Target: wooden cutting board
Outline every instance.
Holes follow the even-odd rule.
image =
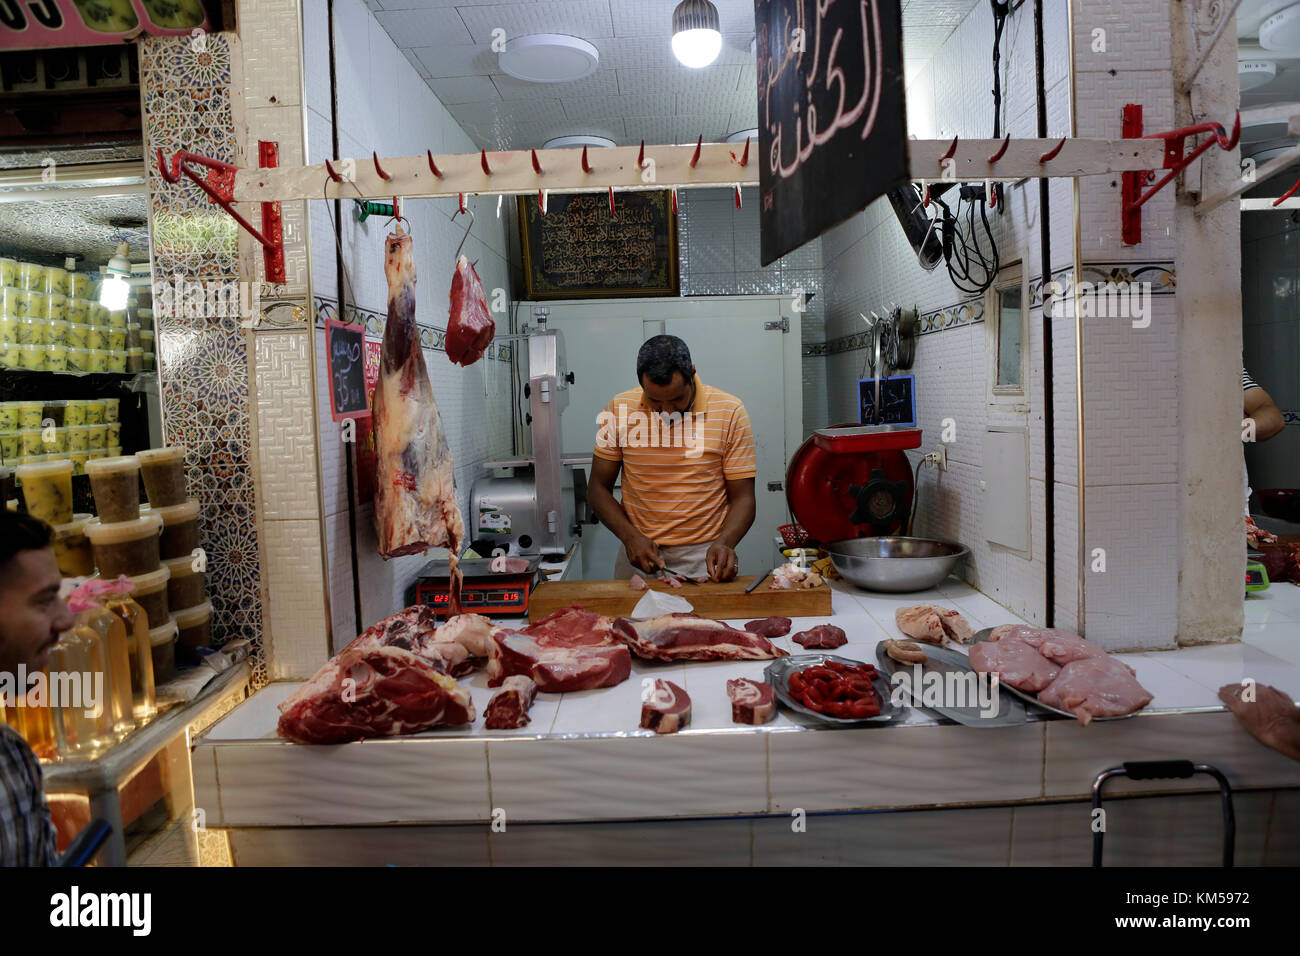
[[[681,595],[692,604],[695,613],[708,618],[751,620],[770,616],[799,617],[831,615],[831,589],[825,585],[815,589],[795,590],[769,590],[770,578],[747,596],[744,592],[754,576],[741,576],[727,583],[709,582],[675,589],[655,582],[650,585],[652,589]],[[529,621],[534,622],[553,612],[577,604],[609,617],[628,616],[645,592],[633,591],[626,580],[594,580],[590,581],[547,581],[535,587],[529,599]]]

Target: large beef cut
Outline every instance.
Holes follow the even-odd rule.
[[[656,678],[643,694],[640,727],[653,730],[659,734],[675,733],[690,722],[691,701],[684,689],[669,681]]]
[[[1034,647],[1029,645],[1017,633],[1004,636],[998,641],[981,642],[974,645],[969,652],[969,662],[977,673],[997,673],[1001,682],[1026,693],[1035,693],[1049,686],[1060,672],[1060,667],[1045,657]]]
[[[776,705],[774,691],[770,684],[745,678],[727,680],[727,692],[732,704],[732,718],[735,723],[751,725],[758,725],[768,722],[776,715]]]
[[[444,628],[436,628],[436,611],[426,605],[414,605],[374,624],[355,639],[344,650],[390,646],[410,651],[449,675],[459,677],[474,670],[477,665],[471,658],[475,655]]]
[[[474,721],[474,708],[468,691],[419,655],[396,646],[368,642],[360,646],[350,645],[282,703],[276,733],[287,739],[304,744],[334,744],[368,738],[416,733],[440,724],[464,724]]]
[[[788,617],[773,616],[767,618],[746,622],[744,629],[749,632],[767,638],[781,637],[789,634],[793,621]]]
[[[687,613],[677,613],[642,619],[620,617],[614,623],[614,634],[626,643],[638,657],[667,661],[686,660],[764,660],[788,656],[788,652],[777,647],[765,638],[749,632],[734,629],[721,622]]]
[[[386,558],[423,552],[432,547],[447,547],[454,562],[465,530],[458,507],[452,459],[425,365],[415,314],[415,269],[411,252],[411,236],[397,231],[387,237],[385,269],[388,283],[388,315],[382,343],[379,377],[374,393],[373,414],[376,450],[375,516],[379,553]],[[453,568],[453,600],[458,599],[458,572]]]
[[[526,726],[530,721],[528,711],[534,701],[537,690],[536,683],[529,678],[517,675],[505,678],[501,690],[493,696],[485,709],[485,727],[489,729],[514,729]]]
[[[561,692],[617,685],[630,676],[631,658],[627,648],[614,636],[611,619],[578,607],[571,607],[556,612],[520,631],[499,628],[495,630],[489,643],[488,686],[500,686],[507,677],[519,675],[531,678],[542,692]]]
[[[843,629],[833,625],[819,625],[796,634],[790,639],[809,650],[818,649],[835,649],[847,643],[847,636]]]
[[[1086,726],[1093,718],[1123,716],[1142,709],[1154,698],[1137,680],[1132,670],[1121,661],[1103,654],[1099,657],[1089,657],[1067,663],[1053,682],[1038,694],[1038,699],[1044,703],[1073,713]]]
[[[437,642],[454,642],[463,646],[471,657],[483,659],[488,656],[490,639],[493,627],[489,619],[480,615],[471,613],[452,616],[436,631]]]
[[[463,254],[458,258],[450,294],[449,322],[444,342],[448,359],[466,368],[481,358],[494,338],[495,326],[489,310],[484,289],[475,268]]]

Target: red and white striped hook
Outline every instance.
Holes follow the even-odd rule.
[[[458,213],[463,214],[469,211],[466,202],[465,195],[463,192],[459,194],[459,206]]]
[[[695,151],[689,165],[693,170],[696,166],[701,156],[702,146],[702,133],[698,138]]]
[[[615,212],[615,206],[614,191],[611,185],[608,189],[608,201],[609,211],[612,217]]]
[[[678,203],[678,193],[676,188],[671,189],[671,205],[673,214],[677,215],[679,210]]]
[[[547,213],[548,189],[539,189],[538,194],[538,203],[541,216],[545,217]]]
[[[734,186],[734,194],[735,208],[738,210],[742,208],[742,198],[741,185],[737,182]]]

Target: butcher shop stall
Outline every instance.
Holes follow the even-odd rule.
[[[1295,865],[1300,757],[1300,526],[1284,516],[1297,344],[1242,296],[1242,244],[1261,189],[1281,202],[1299,154],[1284,101],[1231,66],[1267,38],[1254,4],[1154,4],[1132,31],[1133,5],[1105,2],[807,4],[798,0],[382,5],[349,0],[229,4],[220,30],[139,41],[162,413],[156,440],[133,447],[149,503],[86,531],[101,581],[138,556],[117,523],[161,520],[167,548],[188,499],[154,501],[156,488],[198,494],[208,580],[212,630],[177,608],[176,660],[249,675],[238,705],[190,727],[197,861],[230,865],[790,864]],[[159,301],[159,281],[234,284],[238,302],[200,318]],[[1245,183],[1238,162],[1254,123],[1286,139]],[[114,500],[136,465],[87,468],[96,500]]]

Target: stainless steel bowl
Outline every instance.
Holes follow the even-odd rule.
[[[846,580],[866,590],[897,593],[923,590],[936,586],[951,572],[958,561],[969,554],[969,549],[957,543],[930,539],[901,537],[868,537],[837,541],[825,546],[835,568]]]

